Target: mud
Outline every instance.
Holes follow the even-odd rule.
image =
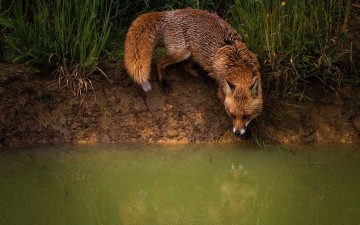
[[[308,143],[312,142],[329,143],[360,143],[360,118],[358,110],[354,105],[353,100],[356,91],[347,86],[332,90],[319,83],[308,86],[304,93],[312,99],[294,99],[290,101],[265,100],[264,111],[256,120],[251,123],[245,136],[237,136],[232,133],[232,123],[218,99],[216,94],[217,86],[213,80],[202,80],[182,72],[178,65],[170,66],[165,73],[171,85],[173,91],[169,94],[165,94],[156,81],[153,73],[151,82],[153,90],[145,94],[138,86],[134,84],[126,74],[122,62],[112,64],[108,63],[101,65],[109,79],[93,79],[95,93],[90,91],[81,107],[66,87],[58,88],[48,88],[55,82],[48,72],[31,71],[29,68],[0,63],[0,146],[21,146],[35,144],[81,143],[124,143],[135,142],[139,143],[160,142],[200,143],[207,142],[249,142],[263,141],[267,143]]]

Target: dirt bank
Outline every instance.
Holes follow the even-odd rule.
[[[203,81],[182,72],[177,65],[169,67],[166,74],[172,86],[173,91],[167,95],[160,89],[156,81],[152,80],[153,90],[146,94],[128,78],[123,68],[122,63],[102,65],[111,82],[104,80],[94,81],[96,101],[94,99],[94,93],[89,93],[81,108],[66,88],[51,91],[48,87],[52,80],[46,73],[32,72],[27,68],[0,63],[0,97],[1,101],[0,110],[0,142],[2,146],[15,146],[44,143],[48,144],[63,143],[85,143],[102,142],[106,143],[151,142],[236,142],[253,141],[253,138],[263,140],[267,143],[298,143],[319,142],[360,143],[360,119],[359,114],[352,101],[355,91],[347,87],[343,87],[335,92],[320,84],[314,84],[304,93],[314,100],[308,100],[287,102],[267,101],[262,115],[252,122],[245,137],[236,136],[231,132],[232,124],[217,98],[216,91],[216,84],[213,80]]]

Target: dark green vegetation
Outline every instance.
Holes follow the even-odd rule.
[[[281,90],[282,94],[286,96],[295,94],[298,84],[302,82],[306,82],[315,77],[325,83],[330,82],[343,82],[348,73],[357,73],[351,53],[344,50],[346,42],[346,33],[348,30],[348,21],[350,17],[350,1],[293,0],[295,1],[263,1],[263,5],[256,1],[237,1],[231,11],[232,15],[231,19],[232,23],[242,35],[249,47],[259,55],[259,58],[268,74],[265,78],[269,80],[274,80],[276,88]],[[348,65],[341,65],[342,60],[347,60]],[[356,48],[357,52],[359,49],[359,44]],[[349,66],[349,68],[344,68],[344,66]]]
[[[32,65],[53,67],[59,83],[65,82],[72,93],[77,97],[81,97],[92,85],[90,77],[96,69],[102,71],[97,66],[100,54],[103,50],[108,38],[110,31],[110,10],[112,6],[112,2],[98,1],[94,0],[76,1],[67,0],[55,1],[22,1],[18,0],[12,2],[7,14],[9,17],[6,24],[4,24],[5,30],[2,34],[6,45],[5,59],[15,62],[24,62]]]
[[[192,0],[180,1],[158,0],[154,1],[142,0],[86,0],[82,1],[58,0],[48,1],[0,0],[0,11],[2,59],[16,63],[21,63],[50,68],[54,70],[60,84],[65,82],[72,93],[81,99],[89,88],[91,89],[95,71],[105,75],[98,66],[99,60],[117,61],[123,57],[124,38],[128,27],[138,15],[146,12],[168,10],[188,7],[204,9],[217,12],[220,16],[230,22],[242,35],[249,48],[258,55],[263,71],[264,84],[267,90],[272,90],[271,95],[283,97],[307,97],[302,94],[303,87],[315,79],[336,90],[339,85],[346,84],[359,89],[360,78],[358,73],[360,42],[348,35],[354,27],[352,23],[359,23],[359,1],[341,0],[298,0],[288,1],[258,0],[233,1],[223,0]],[[354,101],[356,105],[360,105],[360,94]]]

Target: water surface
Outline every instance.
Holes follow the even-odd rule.
[[[270,151],[265,151],[255,147],[232,145],[157,145],[136,146],[103,145],[87,146],[75,146],[43,147],[0,152],[0,224],[8,225],[25,224],[63,225],[80,224],[132,224],[136,225],[147,224],[277,224],[327,224],[360,224],[360,148],[355,146],[309,147],[295,147]]]

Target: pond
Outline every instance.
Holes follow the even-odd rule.
[[[289,149],[282,148],[266,151],[254,146],[240,145],[194,145],[88,145],[38,147],[0,151],[0,224],[9,225],[26,224],[63,225],[80,224],[125,224],[227,224],[285,224],[335,224],[360,224],[360,146],[294,146]]]

